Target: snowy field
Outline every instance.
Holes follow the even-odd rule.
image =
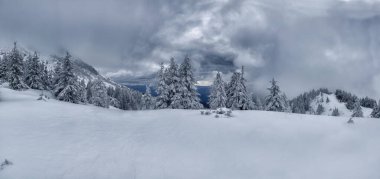
[[[234,118],[218,118],[200,115],[199,111],[170,110],[148,111],[125,111],[59,102],[54,100],[45,101],[37,101],[38,93],[33,91],[17,92],[0,87],[1,98],[0,105],[0,161],[7,159],[14,163],[0,171],[0,179],[101,179],[105,178],[116,179],[272,179],[380,179],[380,120],[367,118],[355,119],[355,125],[346,125],[347,117],[335,117],[304,115],[256,111],[233,112]]]

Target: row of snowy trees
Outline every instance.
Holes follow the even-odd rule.
[[[20,52],[15,42],[13,49],[0,55],[0,82],[9,82],[10,88],[17,90],[27,89],[48,90],[52,92],[58,100],[74,103],[90,103],[102,107],[114,106],[114,107],[126,110],[140,110],[169,108],[178,109],[198,109],[203,108],[196,89],[190,58],[186,57],[182,64],[178,65],[172,57],[170,64],[166,67],[162,63],[158,76],[157,92],[158,96],[152,96],[150,87],[148,85],[144,94],[119,85],[106,87],[105,83],[98,79],[86,82],[77,78],[74,74],[74,67],[73,62],[69,53],[59,60],[54,69],[49,70],[47,63],[40,60],[37,53],[29,54]],[[274,79],[270,81],[271,86],[268,89],[269,93],[262,104],[261,100],[248,92],[244,75],[244,68],[239,72],[235,72],[228,83],[223,81],[220,73],[217,73],[210,92],[209,101],[210,108],[214,109],[219,108],[229,108],[237,110],[260,110],[277,111],[299,113],[304,113],[311,110],[310,105],[311,101],[318,95],[323,93],[332,94],[328,89],[313,90],[288,101],[284,93],[282,93],[277,83]],[[353,117],[359,117],[363,115],[361,106],[373,108],[372,117],[380,118],[380,108],[373,99],[367,97],[360,99],[356,96],[342,90],[336,90],[335,94],[338,100],[346,103],[347,108],[353,110]],[[315,114],[322,114],[324,110],[322,105],[318,105]],[[338,109],[334,109],[332,115],[336,116],[340,115]]]
[[[252,98],[252,95],[249,95],[246,85],[246,81],[244,77],[244,69],[243,66],[241,72],[234,72],[229,83],[225,83],[222,79],[220,73],[217,73],[216,77],[211,88],[209,99],[209,104],[211,109],[221,108],[225,107],[237,110],[250,110],[254,109],[261,110],[274,111],[289,112],[290,110],[289,103],[285,95],[281,92],[279,87],[274,79],[270,80],[271,86],[268,88],[269,94],[265,99],[265,103],[263,107],[258,98]]]
[[[58,100],[74,103],[90,103],[98,106],[105,107],[109,106],[108,102],[107,89],[104,84],[98,80],[85,84],[83,80],[79,82],[73,71],[73,66],[70,54],[67,53],[63,60],[57,63],[54,70],[48,70],[46,62],[40,61],[37,53],[27,55],[19,51],[15,42],[13,49],[8,52],[4,52],[0,61],[0,80],[3,82],[8,82],[10,88],[17,90],[29,89],[46,90],[52,91],[52,92]]]

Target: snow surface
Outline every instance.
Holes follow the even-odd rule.
[[[380,179],[380,120],[368,118],[356,119],[354,125],[347,124],[348,117],[335,117],[281,113],[260,111],[233,111],[233,118],[218,118],[202,115],[196,110],[126,111],[60,102],[52,99],[45,101],[37,101],[40,92],[30,90],[22,92],[14,91],[0,87],[0,163],[6,159],[14,163],[0,171],[0,179],[47,179],[58,178],[62,179],[83,178],[99,179],[103,178],[122,179],[128,178],[145,179],[253,179]]]
[[[334,109],[337,108],[340,114],[340,116],[351,117],[353,112],[346,107],[346,103],[341,102],[337,99],[335,94],[330,94],[322,93],[319,95],[312,101],[310,106],[311,106],[314,111],[317,111],[318,105],[320,104],[324,107],[325,111],[320,115],[327,115],[331,116]],[[374,109],[362,107],[363,115],[365,117],[370,117],[371,113],[373,110]],[[329,102],[327,102],[327,97],[329,100]]]

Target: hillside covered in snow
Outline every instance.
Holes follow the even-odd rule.
[[[355,124],[346,124],[348,118],[261,111],[233,111],[233,118],[216,118],[212,115],[201,115],[199,110],[175,110],[171,109],[140,111],[125,111],[113,108],[107,109],[88,105],[72,104],[51,99],[37,100],[41,92],[32,90],[16,91],[0,87],[0,162],[7,158],[12,164],[3,167],[0,171],[0,178],[12,179],[29,178],[33,179],[48,178],[138,178],[142,179],[159,178],[172,179],[185,178],[199,178],[216,179],[227,178],[316,179],[380,179],[380,121],[372,118],[355,118]],[[335,104],[333,97],[329,103]]]

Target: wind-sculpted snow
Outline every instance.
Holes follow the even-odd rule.
[[[363,118],[354,118],[355,124],[350,125],[346,123],[348,117],[334,117],[258,111],[234,111],[232,118],[216,118],[203,115],[197,110],[126,111],[60,102],[52,99],[45,101],[37,100],[39,93],[31,90],[22,92],[14,91],[0,87],[0,161],[8,160],[13,163],[0,171],[0,178],[9,179],[27,179],[59,178],[64,179],[81,178],[101,179],[105,178],[120,179],[130,178],[143,179],[196,179],[250,179],[255,178],[280,179],[380,179],[380,123],[379,119]]]

